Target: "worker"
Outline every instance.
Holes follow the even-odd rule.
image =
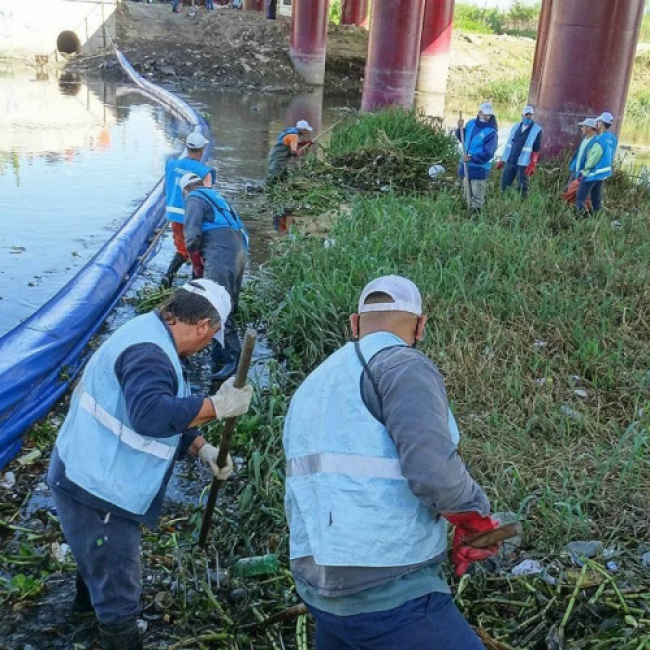
[[[180,13],[181,9],[180,6],[181,4],[181,0],[172,0],[172,9],[173,13]]]
[[[288,128],[281,132],[276,143],[271,150],[269,158],[268,177],[267,184],[271,185],[286,178],[288,171],[288,164],[291,157],[296,157],[301,155],[312,143],[309,137],[313,129],[306,120],[300,120],[294,127]]]
[[[609,112],[603,112],[596,120],[596,142],[589,151],[585,165],[586,169],[576,196],[576,206],[577,210],[584,213],[587,199],[590,198],[593,212],[598,212],[602,206],[602,190],[603,182],[612,175],[613,165],[618,142],[617,138],[610,130],[614,120],[613,115]]]
[[[477,650],[483,646],[455,606],[442,570],[447,544],[447,521],[456,526],[452,554],[458,576],[464,573],[471,562],[493,556],[499,548],[473,549],[465,541],[497,527],[489,515],[489,499],[471,477],[457,452],[459,434],[439,371],[415,346],[423,340],[426,322],[419,290],[411,281],[399,276],[383,276],[367,284],[360,297],[358,312],[350,318],[353,341],[338,350],[305,379],[294,395],[285,422],[283,442],[287,460],[285,503],[290,532],[290,560],[297,591],[316,619],[316,650],[372,649],[377,650]]]
[[[517,178],[517,188],[522,196],[527,196],[529,188],[529,178],[534,174],[539,157],[543,129],[541,125],[534,121],[534,108],[528,104],[522,111],[522,120],[512,127],[503,155],[497,164],[497,169],[503,169],[501,186],[504,193],[512,184]]]
[[[177,159],[173,158],[166,163],[165,179],[166,217],[171,222],[173,239],[176,251],[167,271],[161,282],[165,286],[171,286],[175,275],[185,262],[189,262],[189,255],[185,247],[183,230],[184,216],[184,202],[182,192],[179,186],[180,179],[185,173],[192,172],[198,174],[203,180],[205,187],[211,188],[216,180],[216,171],[201,162],[208,141],[198,128],[186,137],[186,156]]]
[[[464,181],[464,191],[467,202],[473,213],[480,213],[484,206],[487,182],[492,164],[492,159],[496,151],[498,143],[498,127],[494,112],[492,103],[486,101],[480,105],[476,119],[471,119],[464,127],[464,119],[459,119],[456,137],[464,143],[458,174]],[[467,167],[469,178],[465,178],[465,167]]]
[[[266,0],[266,18],[272,20],[276,20],[277,6],[277,0]]]
[[[580,182],[578,189],[575,202],[576,209],[581,216],[587,212],[587,200],[590,199],[592,208],[595,212],[601,208],[601,197],[603,174],[607,173],[606,168],[611,175],[611,161],[606,158],[603,146],[599,143],[597,122],[595,118],[587,118],[579,123],[582,132],[583,138],[574,155],[570,164],[571,174],[569,182],[576,179]]]
[[[99,621],[102,650],[137,650],[143,647],[137,621],[140,610],[140,524],[155,527],[175,462],[188,452],[209,465],[214,476],[225,481],[233,471],[230,458],[222,470],[217,465],[218,449],[205,441],[196,427],[211,421],[244,414],[249,408],[253,387],[234,388],[234,380],[225,383],[214,396],[191,395],[183,361],[209,345],[215,335],[221,339],[232,306],[226,289],[205,279],[192,281],[179,288],[158,311],[136,317],[115,331],[97,350],[86,367],[71,400],[69,411],[56,439],[48,474],[48,479],[60,523],[78,566],[78,590],[73,609],[93,611]]]
[[[224,340],[215,340],[212,350],[212,378],[214,382],[224,381],[234,374],[242,349],[233,321],[238,308],[239,294],[242,286],[248,247],[248,235],[239,215],[217,191],[205,187],[201,178],[192,172],[181,177],[180,185],[185,199],[185,241],[193,266],[194,274],[214,281],[225,287],[232,301],[232,309],[228,318],[224,322]]]

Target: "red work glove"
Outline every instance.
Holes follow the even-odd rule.
[[[194,251],[196,252],[190,253],[190,258],[192,265],[194,274],[197,279],[203,277],[204,273],[204,263],[199,251]]]
[[[526,168],[524,174],[530,177],[534,174],[539,157],[539,152],[534,152],[531,156],[531,160]]]
[[[486,559],[498,553],[499,544],[480,549],[472,547],[464,543],[480,534],[497,528],[499,524],[488,516],[484,517],[475,511],[462,513],[448,514],[443,515],[455,528],[451,559],[455,567],[456,576],[462,576],[467,570],[470,563]]]
[[[499,160],[496,165],[496,167],[499,171],[500,170],[504,167],[504,163],[505,164],[503,160]]]

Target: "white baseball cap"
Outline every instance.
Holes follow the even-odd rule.
[[[422,302],[420,293],[416,285],[411,281],[400,276],[388,275],[373,280],[364,288],[359,301],[358,313],[399,311],[413,314],[419,317],[422,313]],[[385,293],[393,299],[392,303],[365,304],[366,299],[373,293]]]
[[[493,103],[489,102],[483,102],[479,107],[479,111],[486,115],[494,115]]]
[[[586,126],[592,128],[597,128],[596,120],[593,118],[586,118],[581,122],[577,123],[581,126]]]
[[[522,112],[522,116],[524,116],[528,114],[534,115],[535,111],[533,107],[529,105],[526,105],[523,110]]]
[[[202,179],[196,174],[192,172],[188,172],[182,176],[179,182],[179,187],[180,185],[181,190],[185,190],[186,187],[191,184],[197,182],[202,182]]]
[[[229,294],[225,288],[213,281],[206,279],[193,280],[183,285],[181,289],[206,298],[219,314],[221,323],[221,327],[214,337],[225,348],[224,339],[225,324],[230,314],[232,302]]]
[[[187,136],[186,141],[186,145],[188,149],[202,149],[209,141],[203,135],[200,130],[195,130]]]
[[[603,112],[600,116],[596,118],[597,121],[601,121],[611,125],[614,121],[614,117],[611,113],[606,111],[607,112]]]
[[[296,128],[300,130],[313,131],[313,129],[310,125],[306,120],[301,120],[297,122],[296,127]]]

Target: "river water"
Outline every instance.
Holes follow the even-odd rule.
[[[0,337],[14,327],[47,301],[72,278],[134,210],[162,176],[166,159],[182,150],[188,127],[126,84],[77,79],[64,74],[4,73],[0,78],[0,188],[3,210],[3,227],[0,232]],[[251,234],[251,271],[265,259],[274,235],[271,216],[260,213],[261,195],[245,191],[247,185],[259,187],[265,178],[268,152],[282,128],[304,118],[322,131],[340,119],[342,106],[358,107],[357,98],[324,97],[321,90],[294,96],[269,94],[196,90],[180,95],[208,117],[215,139],[211,162],[218,170],[218,187],[240,211]],[[650,162],[650,127],[628,121],[624,128],[622,154],[636,166]],[[453,127],[460,109],[470,118],[476,110],[476,102],[450,96],[433,109],[444,107],[447,127]],[[139,285],[146,281],[158,281],[174,252],[168,237]],[[513,123],[518,119],[517,110],[497,106],[502,146]]]

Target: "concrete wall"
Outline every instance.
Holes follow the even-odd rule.
[[[94,54],[110,46],[110,41],[104,33],[104,26],[113,39],[116,35],[116,19],[115,12],[119,0],[3,0],[0,4],[0,55],[53,55],[57,49],[57,40],[65,32],[72,32],[74,36],[68,35],[68,41],[77,39],[81,54]]]

